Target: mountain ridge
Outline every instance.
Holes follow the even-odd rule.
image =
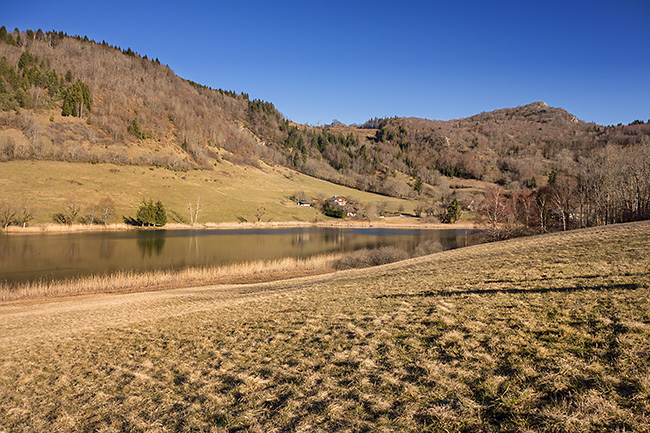
[[[357,189],[399,197],[438,201],[452,193],[448,186],[448,178],[467,178],[500,185],[513,192],[543,184],[553,170],[577,178],[590,164],[604,169],[601,159],[613,154],[628,155],[650,145],[650,125],[639,121],[629,125],[605,126],[583,122],[562,108],[551,107],[540,101],[512,108],[505,108],[447,121],[412,118],[373,118],[359,126],[335,124],[319,127],[297,124],[284,117],[272,103],[250,98],[248,94],[212,88],[178,77],[170,68],[137,53],[79,37],[70,37],[60,32],[0,32],[0,77],[0,160],[37,159],[163,167],[178,171],[216,169],[222,160],[254,167],[264,163],[286,167],[309,175]],[[90,95],[83,96],[86,85]]]

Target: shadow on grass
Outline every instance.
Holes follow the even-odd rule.
[[[586,280],[591,279],[613,277],[647,276],[647,273],[641,272],[635,273],[627,272],[629,273],[611,274],[603,274],[583,275],[555,277],[544,276],[537,278],[531,278],[523,280],[509,279],[496,279],[486,280],[483,282],[487,284],[496,283],[509,283],[513,284],[525,282],[540,281],[547,281],[560,279],[563,280],[577,280],[584,279]]]
[[[644,287],[640,284],[629,283],[631,284],[620,284],[602,285],[586,286],[580,285],[572,287],[536,288],[527,289],[513,288],[483,289],[476,289],[452,291],[426,291],[422,293],[382,295],[376,298],[399,298],[432,297],[445,297],[474,294],[480,295],[499,294],[516,294],[539,293],[567,293],[594,290],[602,291],[617,290],[634,290]]]

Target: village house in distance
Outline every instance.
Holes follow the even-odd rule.
[[[349,204],[346,198],[342,196],[332,196],[326,200],[325,211],[325,215],[332,216],[341,218],[348,217],[355,217],[357,213],[357,209]]]
[[[301,207],[312,207],[313,205],[313,203],[309,201],[305,200],[299,200],[298,202],[298,206]]]

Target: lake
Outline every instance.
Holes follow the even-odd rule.
[[[372,228],[282,228],[278,229],[186,230],[132,230],[117,232],[92,232],[0,235],[0,280],[11,283],[47,279],[60,279],[85,275],[109,273],[120,270],[142,271],[203,266],[215,266],[240,262],[275,259],[287,257],[307,257],[327,253],[392,246],[411,252],[422,242],[439,242],[444,250],[478,243],[478,237],[465,230],[439,230]]]

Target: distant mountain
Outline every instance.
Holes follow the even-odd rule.
[[[549,107],[545,102],[541,101],[518,107],[501,109],[486,113],[477,114],[468,118],[469,121],[485,122],[494,121],[526,120],[536,123],[552,125],[558,127],[570,129],[579,126],[584,126],[584,122],[578,120],[575,116],[560,108]]]
[[[347,126],[338,122],[322,127],[298,125],[283,117],[271,103],[250,98],[248,94],[209,88],[179,77],[167,66],[132,51],[57,32],[8,32],[2,26],[0,35],[0,160],[23,159],[43,159],[161,166],[175,170],[212,169],[223,159],[239,164],[258,165],[259,161],[286,166],[314,176],[361,189],[395,196],[414,197],[433,195],[436,188],[421,187],[442,185],[445,177],[458,177],[500,184],[513,190],[538,185],[551,170],[573,170],[575,165],[603,154],[608,146],[623,149],[650,144],[650,125],[640,121],[627,126],[607,127],[581,121],[563,109],[550,107],[543,102],[478,114],[462,119],[439,121],[414,118],[375,118],[360,126]]]

